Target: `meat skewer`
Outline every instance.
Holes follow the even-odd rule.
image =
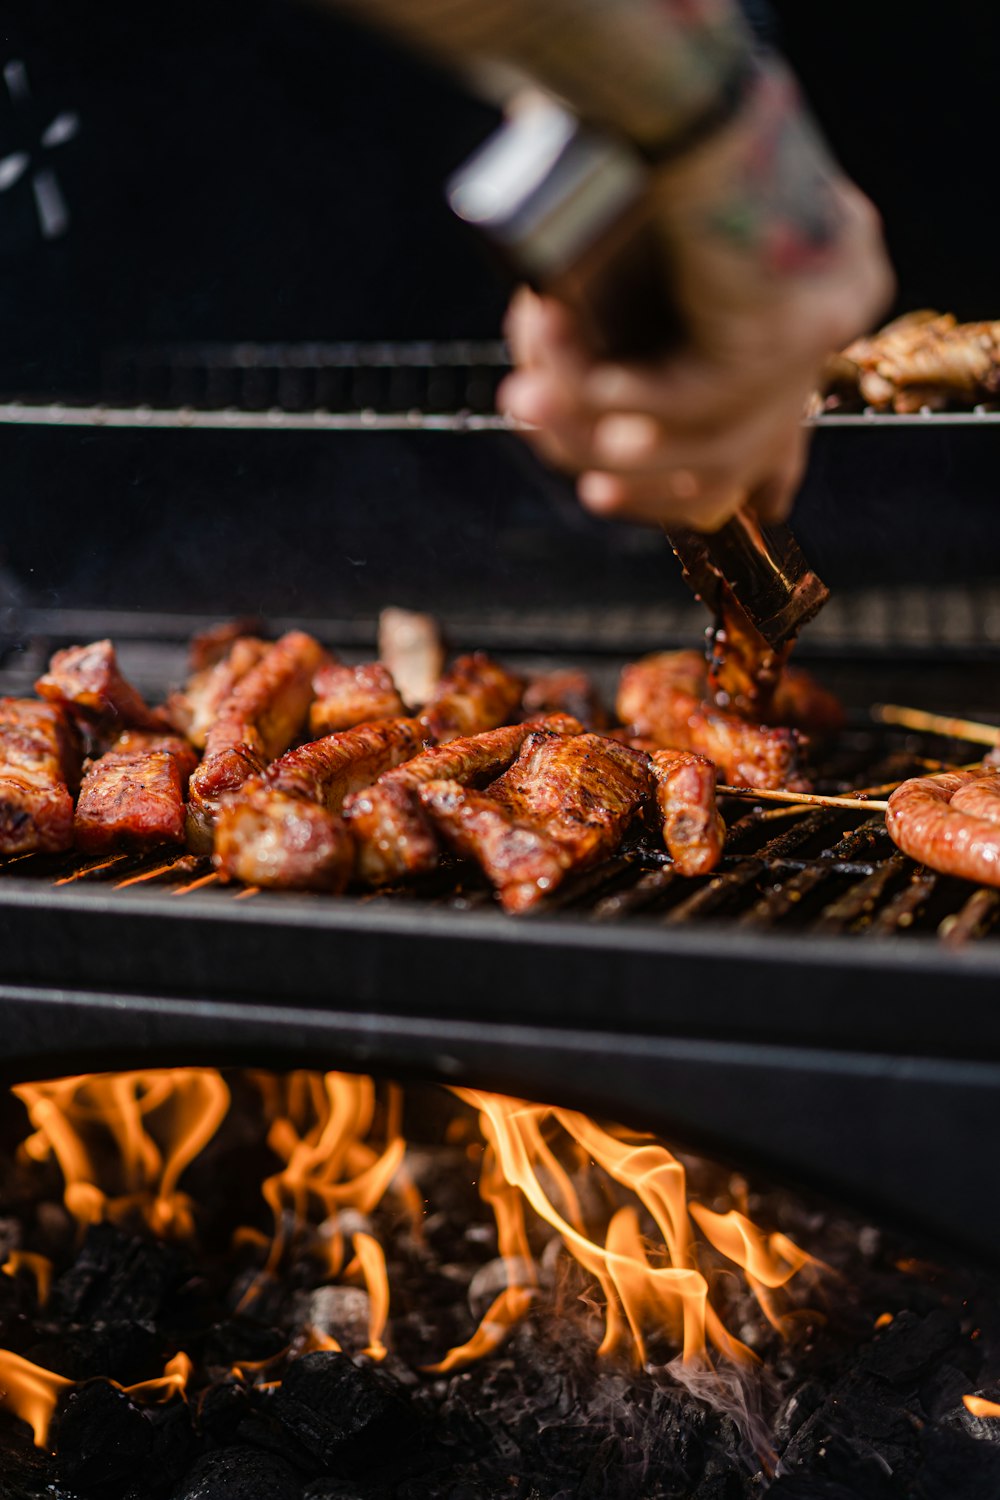
[[[103,852],[117,845],[143,849],[166,843],[184,843],[185,834],[185,796],[188,780],[197,763],[196,754],[182,737],[138,731],[125,731],[110,750],[89,766],[83,778],[74,818],[74,839],[78,847],[89,853]]]
[[[799,761],[805,740],[796,730],[753,724],[704,704],[705,662],[698,652],[660,653],[626,667],[622,673],[616,708],[624,723],[632,725],[637,737],[655,742],[659,747],[696,751],[712,760],[727,782],[767,790],[796,785]]]
[[[966,719],[936,714],[894,704],[873,704],[870,712],[873,719],[878,722],[992,747],[1000,746],[1000,727]]]
[[[906,854],[940,872],[992,886],[1000,886],[1000,819],[997,815],[1000,777],[980,770],[918,777],[904,783],[890,796],[885,824],[894,842]]]
[[[78,783],[81,757],[78,737],[71,721],[60,704],[0,697],[0,856],[31,852],[57,852],[71,848],[73,837],[73,800],[71,791]]]
[[[432,824],[418,797],[420,787],[432,781],[446,780],[468,786],[492,781],[509,767],[535,725],[524,724],[493,729],[475,736],[452,739],[448,744],[430,747],[414,758],[383,774],[374,785],[351,795],[343,807],[357,846],[357,876],[367,884],[380,885],[432,870],[438,863],[440,844]],[[580,733],[582,725],[565,715],[544,720],[542,727],[553,733]]]
[[[305,720],[313,694],[312,681],[328,655],[314,638],[296,630],[285,635],[240,679],[206,736],[204,759],[191,777],[189,789],[188,840],[195,852],[207,852],[212,846],[212,825],[222,797],[241,786],[287,748],[299,732]]]
[[[310,709],[310,733],[316,738],[345,730],[359,724],[385,718],[405,716],[406,709],[388,668],[379,661],[352,667],[332,662],[320,668],[313,681],[315,699]]]
[[[422,722],[411,718],[396,718],[368,724],[306,744],[280,758],[236,794],[225,799],[219,811],[215,833],[215,865],[221,876],[271,888],[343,890],[354,870],[355,846],[350,827],[340,815],[346,796],[371,784],[384,772],[417,754],[426,740]]]
[[[461,855],[476,859],[497,890],[504,909],[510,912],[525,912],[560,884],[569,872],[587,869],[611,852],[652,790],[648,756],[623,744],[591,733],[565,737],[537,727],[526,739],[516,762],[483,794],[451,780],[432,781],[420,789],[419,797],[442,837]]]
[[[122,675],[112,641],[104,639],[86,645],[69,648],[55,653],[50,661],[48,671],[36,681],[35,688],[40,697],[63,705],[86,720],[99,726],[111,725],[152,730],[169,728],[164,711],[150,709],[141,696]]]
[[[688,751],[657,750],[649,757],[656,786],[656,803],[664,843],[679,875],[696,876],[706,874],[716,867],[721,857],[725,839],[725,824],[716,806],[716,766],[705,757]]]

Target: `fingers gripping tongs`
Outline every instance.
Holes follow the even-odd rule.
[[[649,208],[647,169],[630,147],[586,126],[554,102],[534,95],[454,176],[448,186],[451,205],[461,218],[485,232],[521,277],[573,306],[596,353],[625,358],[653,356],[681,337]],[[690,586],[715,617],[710,637],[714,687],[718,697],[748,711],[760,706],[800,628],[818,613],[829,592],[807,563],[787,526],[761,524],[745,509],[710,536],[680,529],[667,534]]]

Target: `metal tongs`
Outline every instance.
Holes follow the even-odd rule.
[[[653,356],[681,336],[650,214],[647,167],[628,145],[582,124],[574,115],[544,96],[532,95],[452,178],[448,186],[449,202],[460,218],[483,231],[521,277],[574,306],[595,352],[625,358]],[[712,613],[716,624],[709,633],[712,684],[718,698],[748,710],[758,706],[755,684],[759,671],[773,682],[800,628],[814,617],[828,597],[828,589],[809,566],[787,526],[763,526],[745,509],[711,535],[682,529],[667,533],[690,587]]]

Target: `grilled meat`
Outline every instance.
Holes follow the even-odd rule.
[[[281,637],[236,684],[206,736],[204,759],[191,778],[189,790],[188,836],[191,847],[202,853],[211,848],[212,824],[221,798],[263,770],[267,763],[283,752],[299,732],[305,720],[312,697],[312,680],[328,655],[314,638],[296,630]]]
[[[171,724],[199,749],[204,749],[208,734],[238,684],[262,659],[270,648],[267,643],[254,637],[239,637],[229,643],[220,657],[195,671],[184,690],[168,697],[166,708]]]
[[[908,855],[942,873],[993,886],[1000,886],[1000,777],[983,769],[919,777],[906,781],[890,795],[885,825],[893,841]]]
[[[382,663],[378,662],[351,667],[332,662],[320,668],[313,682],[315,698],[310,710],[310,730],[314,738],[336,733],[366,722],[405,715],[405,707],[389,671]]]
[[[83,778],[74,818],[74,836],[77,846],[90,854],[122,846],[143,849],[166,843],[184,843],[185,834],[185,796],[188,780],[197,763],[196,754],[182,737],[126,730],[109,751],[89,766]]]
[[[775,698],[792,643],[788,642],[779,649],[773,648],[740,611],[731,607],[732,596],[728,584],[722,584],[720,617],[709,637],[709,656],[705,694],[714,707],[736,713],[742,718],[764,723],[773,721]]]
[[[655,741],[660,747],[695,751],[712,759],[728,784],[748,786],[764,790],[801,786],[797,765],[804,741],[796,730],[749,723],[704,703],[705,661],[697,651],[658,654],[626,667],[622,673],[617,702],[619,716],[639,737]]]
[[[451,780],[432,781],[420,789],[420,799],[442,837],[462,855],[476,859],[498,891],[502,905],[509,912],[524,912],[558,886],[571,871],[584,870],[612,852],[651,790],[648,757],[620,743],[591,733],[566,737],[538,727],[529,734],[515,763],[485,792],[475,792]]]
[[[200,672],[216,664],[228,656],[233,645],[240,639],[255,638],[260,628],[260,622],[250,616],[239,619],[227,621],[194,635],[189,646],[189,665],[192,673]]]
[[[73,836],[73,801],[71,790],[78,784],[80,765],[80,745],[73,724],[59,704],[0,697],[0,854],[9,855],[35,851],[54,852],[71,848]]]
[[[524,691],[521,708],[526,719],[548,714],[566,714],[576,719],[588,730],[602,730],[608,725],[608,717],[601,702],[595,685],[586,672],[575,669],[562,669],[535,676]]]
[[[381,611],[378,633],[378,656],[387,668],[406,705],[412,710],[418,709],[430,699],[444,670],[446,655],[439,627],[432,616],[392,607]]]
[[[874,409],[913,412],[925,407],[940,409],[954,404],[967,405],[995,397],[1000,389],[1000,322],[958,324],[954,316],[923,309],[896,319],[874,335],[858,339],[830,363],[824,388],[826,392],[825,408],[835,410],[853,395]]]
[[[460,736],[476,734],[497,727],[513,717],[521,700],[522,682],[484,653],[474,653],[457,658],[435,689],[421,716],[431,738],[441,744]]]
[[[679,874],[689,876],[708,874],[721,859],[725,838],[725,824],[716,807],[716,766],[705,757],[688,751],[656,750],[649,756],[656,787],[656,803],[664,843]]]
[[[74,647],[54,653],[47,672],[35,682],[35,688],[40,697],[62,704],[87,721],[101,728],[122,727],[155,730],[169,727],[162,711],[150,709],[139,694],[122,675],[112,641],[105,639],[83,646]]]
[[[525,724],[494,729],[472,737],[453,739],[447,744],[432,747],[381,776],[375,784],[350,796],[343,807],[357,846],[357,874],[366,884],[379,885],[431,870],[438,862],[440,845],[432,825],[418,798],[419,788],[431,781],[446,780],[466,786],[483,784],[496,778],[510,765],[534,726]],[[566,716],[545,720],[545,729],[555,733],[580,733],[580,723]]]
[[[398,718],[362,725],[299,747],[276,761],[235,795],[225,799],[219,811],[215,833],[215,865],[222,875],[253,885],[299,889],[343,889],[354,870],[354,841],[348,825],[339,814],[347,795],[373,783],[382,773],[415,755],[426,739],[421,722],[410,718]]]

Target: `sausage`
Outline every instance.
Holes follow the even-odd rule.
[[[892,840],[907,854],[941,873],[1000,887],[1000,820],[993,799],[1000,799],[1000,777],[978,770],[921,777],[906,781],[890,795],[885,824]],[[982,816],[984,806],[989,806],[991,816]]]

